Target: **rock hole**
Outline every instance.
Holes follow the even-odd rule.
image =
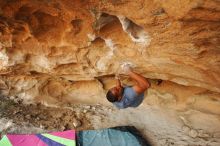
[[[104,26],[109,23],[110,23],[115,20],[117,20],[117,17],[112,15],[110,15],[106,13],[101,13],[100,15],[99,13],[97,20],[93,23],[93,27],[95,30],[99,30]]]
[[[26,6],[22,6],[19,10],[15,17],[15,19],[19,20],[28,21],[29,17],[31,14],[33,10],[33,8]]]
[[[157,81],[157,85],[160,85],[163,81],[164,80],[158,79]]]
[[[158,9],[154,11],[152,11],[152,14],[158,16],[156,15],[161,15],[165,13],[165,10],[163,8],[159,8],[161,9]]]
[[[83,21],[80,19],[74,19],[76,20],[72,20],[71,23],[73,27],[73,30],[75,35],[78,34],[81,30]]]
[[[133,42],[138,43],[139,43],[145,46],[149,44],[150,43],[150,39],[148,34],[144,29],[144,28],[138,25],[129,19],[123,16],[116,16],[105,13],[100,13],[96,15],[96,20],[93,24],[93,29],[96,30],[100,31],[100,29],[104,27],[106,25],[114,21],[118,21],[119,20],[122,26],[122,29],[129,35]]]
[[[118,18],[121,24],[124,31],[131,37],[132,41],[136,43],[140,43],[145,45],[149,44],[149,42],[150,40],[148,35],[143,28],[143,27],[140,26],[134,23],[134,22],[127,18],[123,16],[118,16]]]

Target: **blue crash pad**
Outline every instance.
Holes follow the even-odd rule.
[[[79,131],[77,134],[77,145],[80,146],[150,146],[149,142],[146,141],[141,135],[135,127],[131,126],[119,126],[121,127],[107,128],[109,129],[91,130]]]

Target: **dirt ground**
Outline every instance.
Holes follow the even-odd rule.
[[[108,110],[112,110],[111,108],[107,108],[103,109],[103,107],[99,105],[94,105],[92,106],[88,105],[84,105],[70,106],[65,108],[55,107],[47,107],[41,104],[35,104],[25,105],[20,101],[16,102],[9,99],[4,98],[0,98],[0,111],[1,119],[10,119],[10,121],[14,121],[10,124],[10,126],[0,129],[1,135],[5,134],[6,133],[16,133],[17,131],[11,125],[21,126],[27,124],[30,126],[34,127],[38,127],[39,128],[44,130],[42,131],[60,131],[73,129],[78,130],[94,129],[95,128],[91,125],[90,120],[91,116],[99,116],[103,115],[102,111]],[[25,131],[21,133],[31,133],[31,131]]]

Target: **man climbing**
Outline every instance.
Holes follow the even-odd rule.
[[[126,86],[124,88],[121,84],[118,73],[117,75],[116,73],[116,86],[112,88],[107,92],[106,97],[108,101],[113,103],[117,108],[121,109],[129,107],[135,107],[139,106],[142,102],[144,98],[144,91],[148,89],[150,87],[150,83],[147,80],[147,79],[140,75],[132,71],[129,65],[125,65],[122,69],[123,72],[120,73],[125,74],[127,75],[135,81],[137,82],[137,84],[133,86]]]

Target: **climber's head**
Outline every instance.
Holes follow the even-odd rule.
[[[107,100],[110,102],[116,102],[121,100],[123,92],[123,87],[121,86],[116,86],[110,89],[109,90],[106,95]]]

